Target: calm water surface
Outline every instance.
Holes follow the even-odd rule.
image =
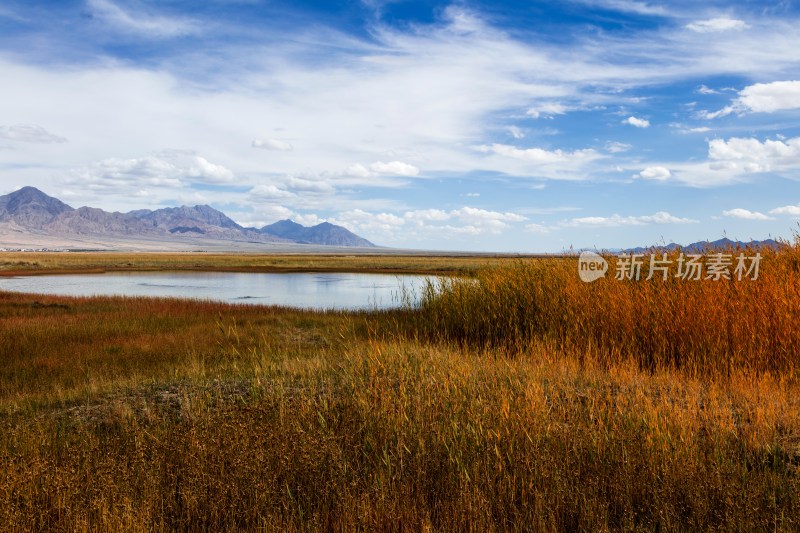
[[[428,276],[339,273],[244,273],[178,272],[116,273],[60,275],[0,278],[0,290],[70,296],[116,295],[205,299],[233,303],[260,305],[275,305],[319,309],[386,309],[402,305],[402,292],[411,295],[412,304]]]

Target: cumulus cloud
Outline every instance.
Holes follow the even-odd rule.
[[[287,182],[288,186],[292,189],[308,193],[314,193],[323,194],[332,193],[335,191],[335,187],[329,182],[323,179],[313,179],[301,177],[290,177]]]
[[[345,176],[350,176],[360,178],[368,178],[374,174],[367,168],[363,165],[357,163],[349,166],[341,174]]]
[[[712,168],[719,168],[750,173],[755,172],[767,172],[773,170],[800,167],[800,136],[785,141],[768,139],[762,142],[754,138],[738,138],[734,137],[727,140],[719,139],[714,139],[709,142],[709,157],[712,161]]]
[[[719,94],[719,92],[706,86],[707,85],[700,85],[700,86],[697,90],[697,92],[701,94],[708,95]]]
[[[189,182],[212,184],[227,184],[233,182],[234,174],[224,166],[215,164],[200,156],[183,154],[179,151],[136,158],[123,159],[109,158],[81,168],[73,169],[66,181],[70,184],[79,184],[97,192],[127,194],[139,191],[144,187],[155,187],[175,189],[182,189]]]
[[[153,156],[125,159],[109,158],[80,169],[73,170],[66,183],[84,186],[96,192],[123,193],[133,188],[138,191],[142,186],[158,187],[182,188],[184,184],[182,180],[185,176],[185,172],[168,161]]]
[[[528,219],[524,216],[511,212],[500,212],[466,206],[459,209],[448,211],[433,209],[408,211],[404,213],[403,219],[420,227],[424,227],[436,222],[457,221],[462,223],[469,233],[476,233],[489,232],[496,233],[508,227],[510,223],[521,222]],[[450,230],[456,227],[449,225]]]
[[[738,96],[731,104],[716,111],[702,111],[699,116],[706,119],[715,119],[735,113],[741,114],[749,112],[759,112],[770,113],[789,110],[800,109],[800,81],[777,81],[769,83],[760,83],[748,86],[738,92]]]
[[[213,164],[204,158],[196,155],[192,160],[190,165],[186,170],[184,175],[189,178],[206,183],[229,183],[233,181],[234,175],[232,171],[221,165]]]
[[[753,174],[766,173],[770,172],[789,177],[796,177],[800,167],[800,137],[788,139],[771,139],[741,138],[734,137],[727,139],[713,139],[708,141],[708,159],[701,162],[673,162],[669,163],[673,179],[697,187],[711,187],[737,182],[751,181]]]
[[[375,173],[385,175],[411,177],[419,175],[419,169],[412,165],[398,161],[394,161],[387,163],[378,161],[370,165],[370,170]]]
[[[394,214],[390,213],[373,213],[360,209],[352,209],[340,213],[335,217],[331,218],[331,222],[345,227],[353,231],[368,235],[378,233],[390,233],[406,223],[405,219]]]
[[[519,222],[527,220],[524,216],[511,212],[499,212],[470,207],[464,207],[460,209],[452,211],[451,214],[463,221],[473,223],[479,223],[488,221],[511,222]]]
[[[770,214],[777,215],[785,215],[797,217],[800,217],[800,205],[790,205],[776,208],[769,211]]]
[[[631,116],[621,122],[624,124],[627,124],[639,128],[649,128],[650,124],[649,120],[645,119],[638,118],[634,116]]]
[[[404,231],[423,231],[429,234],[442,235],[468,235],[499,234],[516,223],[526,221],[526,217],[516,213],[494,211],[467,206],[449,211],[436,209],[408,210],[401,214],[389,213],[374,213],[359,208],[340,213],[332,220],[367,234],[384,233],[391,233],[400,228]]]
[[[669,179],[672,175],[671,171],[667,168],[662,166],[654,166],[652,167],[648,167],[641,171],[636,177],[648,180],[661,181]]]
[[[405,219],[419,224],[422,224],[430,222],[438,222],[450,220],[452,216],[452,214],[442,210],[436,209],[427,209],[423,210],[407,211],[404,216]]]
[[[294,193],[278,187],[273,184],[269,184],[267,185],[264,184],[253,187],[250,191],[250,195],[259,200],[268,200],[292,198],[296,196]]]
[[[560,224],[567,227],[582,227],[586,226],[605,227],[638,226],[654,224],[682,224],[697,223],[697,220],[686,218],[676,217],[665,211],[661,211],[652,215],[636,216],[623,216],[616,214],[609,217],[582,217],[574,218]]]
[[[495,143],[490,145],[480,145],[475,147],[476,150],[483,153],[492,153],[537,164],[545,165],[578,160],[593,160],[601,156],[593,149],[588,149],[576,150],[571,152],[558,149],[551,151],[539,148],[520,149],[509,145]]]
[[[262,227],[280,220],[291,219],[297,221],[298,215],[293,210],[281,205],[267,204],[258,206],[254,214],[260,219],[240,220],[236,221],[245,226],[249,226]]]
[[[280,151],[284,151],[284,152],[293,150],[293,146],[287,142],[275,139],[267,139],[263,140],[259,139],[254,139],[251,144],[252,147],[267,150]]]
[[[368,167],[360,163],[352,164],[342,171],[332,173],[331,176],[357,178],[367,180],[367,183],[378,185],[380,183],[373,180],[376,178],[407,178],[419,176],[420,169],[413,165],[398,161],[384,162],[378,161],[369,165]],[[392,184],[395,182],[391,181],[387,183]]]
[[[735,209],[727,210],[723,211],[723,215],[729,217],[755,221],[760,221],[773,220],[773,218],[766,215],[762,213],[741,208],[733,208]]]
[[[686,25],[686,28],[695,32],[702,33],[708,33],[721,32],[735,30],[741,30],[749,28],[748,24],[741,20],[723,17],[715,18],[697,21]]]
[[[800,109],[800,81],[777,81],[770,83],[762,83],[751,85],[740,91],[737,103],[742,107],[750,111],[757,112],[765,112],[770,113],[785,110]]]
[[[7,126],[0,126],[0,139],[5,139],[13,141],[48,144],[51,143],[66,143],[67,139],[48,132],[45,128],[34,124],[16,124]]]

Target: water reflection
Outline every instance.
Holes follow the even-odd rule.
[[[193,298],[254,305],[275,305],[319,309],[382,309],[398,307],[403,303],[402,294],[404,290],[413,299],[429,276],[343,273],[232,273],[207,272],[138,272],[134,273],[118,273],[63,275],[0,278],[0,290],[58,295],[77,296],[112,295]]]

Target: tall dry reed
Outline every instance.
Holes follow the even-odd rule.
[[[426,338],[481,348],[507,347],[522,348],[532,339],[553,341],[559,346],[589,353],[597,353],[607,360],[633,359],[645,368],[676,367],[695,373],[723,375],[734,369],[793,374],[800,366],[800,246],[800,241],[778,250],[768,248],[728,252],[735,256],[742,252],[747,257],[762,254],[758,278],[744,277],[740,280],[732,272],[731,279],[680,279],[671,271],[665,281],[660,274],[647,281],[647,265],[643,268],[641,279],[616,279],[617,256],[606,256],[610,264],[608,276],[587,284],[579,278],[577,258],[520,261],[512,266],[480,271],[474,279],[449,279],[430,284],[424,295],[420,314],[414,321],[416,327]],[[678,252],[673,252],[669,258],[677,265]]]

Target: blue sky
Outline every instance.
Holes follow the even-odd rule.
[[[632,0],[570,0],[559,2],[298,1],[216,0],[204,2],[128,0],[2,1],[0,10],[0,195],[30,184],[70,203],[120,211],[186,204],[211,204],[244,225],[259,226],[287,217],[308,225],[326,220],[343,225],[379,244],[409,248],[553,253],[571,247],[615,248],[728,237],[742,239],[791,238],[800,218],[800,6],[793,2],[655,2]]]

